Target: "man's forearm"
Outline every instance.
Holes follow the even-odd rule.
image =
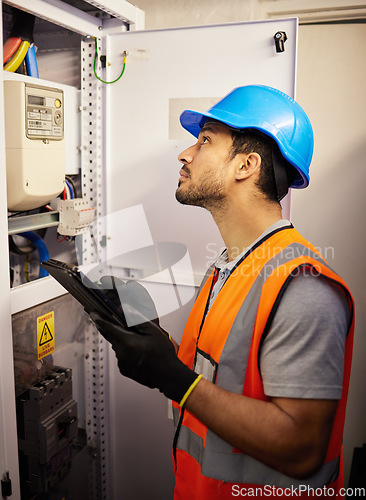
[[[203,379],[199,383],[187,400],[185,407],[209,428],[226,441],[247,454],[273,468],[289,476],[300,478],[309,477],[320,466],[325,454],[330,433],[332,421],[337,402],[331,401],[296,400],[278,398],[268,402],[254,399],[226,391]],[[314,418],[316,422],[312,422],[313,408],[315,411]]]

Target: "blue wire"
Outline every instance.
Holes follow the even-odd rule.
[[[41,238],[36,234],[33,232],[25,232],[18,235],[26,238],[36,245],[39,255],[40,263],[49,260],[49,253],[47,248],[45,244]],[[49,273],[40,266],[39,277],[40,278],[45,277],[49,275]]]
[[[37,63],[36,54],[34,44],[31,44],[26,54],[25,58],[25,62],[28,76],[39,78],[38,64]]]
[[[66,179],[65,178],[65,183],[66,183],[69,189],[70,193],[70,198],[73,199],[74,199],[74,193],[71,183]]]

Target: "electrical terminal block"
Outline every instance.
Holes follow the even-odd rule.
[[[94,219],[94,208],[89,205],[89,201],[81,198],[73,198],[75,199],[63,200],[58,200],[59,222],[57,231],[60,235],[67,236],[75,236],[84,233],[90,226]]]

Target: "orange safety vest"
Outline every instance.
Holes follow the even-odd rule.
[[[316,248],[309,243],[291,226],[274,231],[264,238],[249,251],[231,273],[206,316],[207,306],[213,282],[213,273],[208,277],[201,290],[188,319],[179,350],[179,357],[184,363],[224,389],[267,402],[259,369],[259,356],[261,343],[267,333],[282,296],[290,280],[299,272],[304,272],[304,268],[315,275],[320,275],[343,288],[349,301],[352,319],[346,342],[342,396],[338,404],[326,457],[323,465],[318,472],[309,479],[303,481],[288,477],[234,448],[201,423],[193,414],[173,402],[173,412],[176,428],[173,449],[175,473],[175,500],[200,500],[231,499],[242,496],[314,496],[321,497],[323,487],[335,495],[343,487],[342,438],[349,381],[353,341],[354,315],[353,299],[345,282],[331,270]]]

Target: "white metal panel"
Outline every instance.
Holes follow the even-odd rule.
[[[121,69],[121,55],[124,50],[129,52],[125,73],[118,83],[106,86],[106,193],[107,215],[141,204],[154,242],[165,241],[184,243],[188,248],[196,275],[196,283],[209,262],[216,257],[223,244],[209,213],[196,207],[181,206],[176,202],[174,194],[177,186],[179,166],[176,155],[196,140],[177,125],[181,106],[211,105],[235,87],[253,83],[271,85],[293,96],[295,84],[297,21],[293,19],[195,28],[112,34],[107,39],[107,58],[111,65],[107,69],[106,79],[111,80]],[[110,359],[110,392],[111,468],[113,499],[171,498],[174,480],[171,463],[172,422],[167,419],[166,400],[158,394],[120,376],[113,353]],[[190,306],[189,304],[162,318],[162,325],[179,341]],[[120,217],[115,240],[122,240],[121,251],[143,233],[146,221],[128,227]],[[273,36],[278,31],[286,31],[288,37],[284,53],[276,54]],[[141,417],[148,407],[148,419],[140,426]],[[141,471],[149,475],[146,481],[140,482]]]
[[[180,112],[187,106],[201,105],[207,110],[207,97],[213,103],[235,87],[248,84],[263,84],[273,86],[293,96],[295,84],[297,19],[289,19],[196,28],[123,33],[109,36],[109,59],[111,63],[109,72],[116,75],[121,64],[121,54],[125,50],[129,53],[125,73],[120,81],[107,87],[107,114],[106,135],[108,156],[107,175],[107,212],[110,213],[142,203],[155,241],[172,241],[187,244],[195,272],[201,274],[222,249],[223,243],[209,213],[195,207],[183,207],[176,202],[174,195],[177,186],[179,166],[177,159],[178,153],[194,142],[194,138],[177,126]],[[284,53],[276,53],[273,36],[278,31],[286,31],[288,37]],[[125,233],[123,238],[128,239],[132,234]]]
[[[27,0],[6,0],[7,4],[35,15],[40,18],[48,21],[86,36],[98,37],[101,33],[103,21],[77,8],[67,4],[59,0]],[[107,0],[103,1],[85,0],[95,7],[108,13],[129,25],[132,30],[137,30],[144,29],[145,19],[144,11],[124,0]]]
[[[99,19],[59,0],[32,0],[31,2],[28,0],[7,0],[6,3],[14,7],[18,8],[34,15],[40,18],[51,22],[80,34],[93,36],[95,37],[100,36],[100,31],[102,28],[102,21]]]
[[[132,29],[144,29],[144,12],[136,6],[130,3],[125,0],[105,0],[101,1],[93,0],[84,0],[88,3],[110,14],[114,17],[121,20],[126,23],[130,24]]]
[[[10,293],[11,297],[11,314],[14,314],[47,301],[58,296],[65,294],[65,289],[51,277],[44,277],[46,278],[39,279],[33,282],[24,284],[13,288]]]
[[[2,235],[2,243],[0,247],[0,273],[2,280],[0,291],[0,343],[1,347],[0,352],[0,477],[2,478],[4,473],[8,471],[12,482],[14,498],[20,498],[19,483],[15,402],[15,396],[13,370],[13,352],[10,307],[10,290],[9,261],[7,231],[6,171],[5,166],[5,140],[3,82],[0,77],[0,164],[3,168],[0,168],[0,231]],[[0,57],[3,57],[2,51],[3,43],[1,30],[0,37]]]
[[[94,41],[86,40],[82,42],[82,62],[81,127],[81,143],[82,153],[81,163],[82,185],[82,197],[87,199],[93,208],[97,221],[92,230],[82,235],[82,248],[78,247],[78,256],[79,264],[88,264],[100,260],[103,249],[100,244],[101,218],[103,214],[103,175],[102,168],[103,152],[102,91],[100,82],[95,76],[93,70],[93,63],[95,55]],[[100,59],[96,63],[96,70],[100,73]]]
[[[81,137],[82,159],[81,165],[82,185],[82,194],[94,209],[96,220],[89,232],[77,237],[78,257],[78,263],[87,265],[103,259],[103,247],[102,243],[103,225],[103,206],[104,182],[102,169],[103,155],[103,104],[101,84],[95,76],[92,68],[95,54],[95,45],[93,40],[86,40],[82,42],[81,59],[82,79],[81,108]],[[110,498],[109,459],[109,429],[106,423],[106,413],[108,397],[108,367],[107,342],[94,327],[90,326],[86,335],[86,349],[87,353],[86,372],[86,388],[87,436],[88,446],[94,450],[96,459],[89,469],[90,485],[93,492],[90,500],[106,500]],[[96,71],[100,73],[100,59],[96,63]]]

